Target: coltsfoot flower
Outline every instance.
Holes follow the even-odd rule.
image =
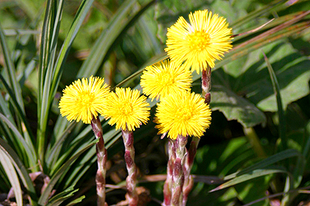
[[[213,14],[207,10],[199,10],[189,14],[189,23],[182,17],[179,18],[175,24],[168,28],[167,37],[167,47],[165,50],[176,65],[184,64],[185,68],[191,68],[192,71],[197,71],[198,74],[209,65],[212,69],[215,65],[214,61],[221,59],[221,56],[227,51],[232,48],[231,41],[232,28],[228,28],[228,24],[225,18],[220,17],[216,14]]]
[[[103,103],[105,98],[109,92],[109,88],[107,84],[105,84],[103,78],[96,77],[90,76],[89,80],[85,78],[79,79],[74,82],[63,90],[63,95],[60,100],[59,105],[61,115],[64,116],[70,121],[74,120],[78,122],[82,119],[82,122],[86,124],[90,124],[92,119],[98,116],[99,113],[102,113],[103,109]]]
[[[139,90],[132,90],[129,88],[123,89],[125,88],[116,88],[115,91],[110,93],[107,98],[104,105],[104,110],[103,114],[106,119],[110,119],[108,123],[112,125],[116,124],[116,129],[120,129],[128,131],[133,131],[137,128],[139,128],[142,123],[145,124],[147,123],[150,114],[149,110],[150,110],[149,104],[146,101],[146,97],[140,94]]]
[[[165,98],[161,99],[161,102],[159,102],[157,107],[155,120],[158,125],[156,126],[159,130],[159,134],[163,134],[167,133],[169,138],[173,139],[177,139],[178,135],[184,136],[184,137],[188,135],[191,136],[201,137],[205,131],[209,126],[211,122],[211,111],[208,105],[204,103],[204,100],[199,94],[191,93],[187,91],[182,91],[171,95],[170,95]]]
[[[168,60],[146,67],[141,77],[141,81],[140,83],[144,94],[149,95],[152,100],[156,98],[163,98],[169,95],[169,94],[177,92],[181,90],[190,90],[192,79],[191,72],[183,67],[178,65],[178,66],[174,65],[170,60]]]

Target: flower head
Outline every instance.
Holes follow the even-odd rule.
[[[184,64],[185,67],[189,69],[191,67],[192,71],[196,70],[198,74],[209,65],[212,69],[215,66],[214,61],[221,59],[221,56],[232,47],[231,42],[231,28],[229,28],[226,19],[206,10],[200,11],[201,10],[189,14],[189,23],[182,17],[179,18],[175,24],[168,28],[167,37],[167,47],[165,50],[173,61],[178,65]]]
[[[178,135],[185,136],[187,135],[201,137],[205,131],[209,126],[211,122],[211,111],[208,105],[204,103],[204,99],[198,94],[192,93],[185,91],[181,91],[162,99],[160,103],[158,103],[156,114],[156,122],[158,123],[157,127],[160,134],[168,133],[168,137],[172,139],[177,139]]]
[[[92,119],[98,116],[98,113],[102,113],[103,109],[103,102],[109,91],[108,85],[104,83],[104,79],[102,78],[92,76],[88,79],[84,78],[82,80],[78,79],[69,86],[66,87],[63,91],[63,95],[61,98],[59,103],[60,113],[68,119],[68,121],[76,120],[78,123],[81,119],[83,123],[90,124]]]
[[[150,111],[149,105],[146,101],[146,96],[140,96],[140,92],[137,90],[132,90],[129,88],[123,89],[125,88],[116,88],[115,91],[110,93],[105,102],[104,114],[103,114],[106,119],[110,119],[108,123],[112,125],[116,124],[116,129],[120,129],[130,131],[134,131],[136,127],[138,129],[143,122],[145,124],[148,120],[149,115]]]
[[[144,94],[149,95],[152,100],[155,98],[163,98],[172,93],[177,92],[181,90],[189,90],[192,82],[191,72],[185,69],[181,66],[176,66],[168,60],[163,62],[162,62],[146,67],[141,77],[141,81],[140,83]]]

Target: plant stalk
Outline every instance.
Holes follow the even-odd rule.
[[[202,70],[202,95],[205,99],[205,103],[208,104],[210,104],[211,98],[210,90],[211,88],[211,68],[208,64],[207,68]]]
[[[125,130],[122,130],[122,135],[125,148],[125,152],[124,157],[126,164],[127,172],[128,170],[128,175],[126,179],[126,183],[127,191],[129,198],[129,206],[134,206],[138,205],[138,196],[136,190],[136,177],[137,171],[135,161],[135,157],[134,140],[133,133],[129,131]]]
[[[97,163],[98,167],[96,175],[96,180],[97,200],[97,206],[107,206],[107,204],[105,201],[105,188],[106,182],[105,180],[106,176],[106,172],[107,152],[104,144],[103,133],[101,123],[99,117],[92,119],[91,124],[93,131],[97,140],[98,138],[99,140],[96,144]]]
[[[180,135],[176,138],[178,139],[172,142],[175,144],[175,159],[173,171],[173,175],[172,194],[171,205],[173,206],[177,206],[182,205],[183,195],[184,174],[183,170],[184,160],[186,159],[186,155],[187,151],[186,149],[187,137],[185,137]]]
[[[197,150],[198,145],[200,140],[201,139],[197,137],[193,137],[191,142],[190,145],[189,149],[187,153],[186,160],[185,159],[183,170],[184,168],[184,177],[183,192],[183,196],[182,205],[185,206],[188,198],[188,196],[193,186],[193,178],[191,174],[190,174],[193,164],[194,160]]]
[[[171,203],[171,192],[173,181],[173,171],[175,159],[175,145],[173,142],[173,140],[169,139],[168,146],[168,159],[169,157],[167,164],[167,174],[163,192],[164,194],[164,201],[162,205],[165,206],[169,206]]]

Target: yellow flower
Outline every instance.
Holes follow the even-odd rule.
[[[192,82],[191,71],[187,70],[180,66],[176,66],[168,60],[163,62],[162,62],[146,67],[141,77],[141,81],[140,83],[144,94],[149,95],[152,100],[155,98],[163,98],[172,93],[177,92],[181,90],[189,90]]]
[[[123,89],[125,88],[116,88],[115,93],[112,91],[105,101],[104,112],[103,114],[106,119],[110,119],[108,123],[112,125],[116,124],[116,129],[120,129],[129,131],[133,131],[137,128],[139,128],[142,123],[147,123],[150,111],[149,105],[146,101],[146,96],[140,96],[140,92],[137,90],[132,90],[129,88]]]
[[[201,137],[205,131],[209,126],[211,122],[211,111],[208,105],[204,103],[204,99],[198,94],[192,93],[185,91],[181,91],[162,99],[158,104],[156,112],[156,123],[158,123],[157,127],[160,134],[168,133],[168,137],[172,139],[177,139],[178,135],[185,136],[187,135]]]
[[[231,41],[231,37],[232,30],[228,26],[226,19],[206,10],[200,11],[201,10],[189,14],[189,23],[182,17],[179,18],[177,22],[168,29],[167,36],[167,47],[165,50],[176,65],[180,65],[183,63],[185,67],[189,69],[191,67],[192,71],[196,70],[198,74],[209,65],[212,69],[215,66],[214,61],[221,59],[221,56],[227,51],[232,48]]]
[[[82,80],[78,79],[69,86],[66,87],[63,91],[63,95],[59,102],[59,106],[61,115],[66,117],[69,121],[76,120],[78,123],[81,119],[83,123],[90,124],[92,119],[98,116],[98,113],[102,113],[103,109],[103,103],[105,98],[109,92],[108,84],[104,84],[104,78],[95,77],[91,76],[89,79],[83,78]]]

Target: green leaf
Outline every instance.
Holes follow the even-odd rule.
[[[16,199],[17,205],[23,205],[23,202],[21,186],[17,175],[15,170],[13,164],[10,159],[7,155],[5,151],[1,150],[4,148],[0,147],[0,162],[2,165],[9,179],[11,184],[14,191],[14,194]]]
[[[70,187],[66,189],[66,190],[59,193],[51,198],[48,203],[47,206],[57,206],[64,202],[66,200],[73,196],[78,190],[77,188],[75,191],[73,187]]]
[[[16,73],[14,64],[11,58],[11,55],[6,42],[7,42],[0,24],[0,41],[2,49],[5,62],[5,70],[8,76],[8,80],[9,84],[12,89],[13,93],[20,108],[24,115],[24,112],[25,114],[21,90],[16,77]]]
[[[252,127],[258,124],[266,123],[266,118],[263,112],[258,109],[255,105],[226,88],[220,85],[215,85],[212,87],[211,106],[212,110],[219,110],[224,113],[224,114],[228,120],[236,120],[240,122],[244,127]]]
[[[274,164],[280,161],[287,159],[287,158],[303,156],[296,150],[292,149],[288,149],[288,150],[283,151],[269,157],[253,165],[238,172],[236,172],[232,174],[225,177],[224,176],[224,180],[228,180],[233,179],[244,174],[248,174],[253,172],[255,170],[261,170]],[[244,177],[248,177],[250,176],[246,176]]]
[[[277,78],[277,77],[265,53],[263,53],[264,55],[265,62],[266,62],[269,73],[276,98],[277,104],[279,123],[279,135],[281,140],[282,150],[288,149],[287,148],[286,127],[285,117],[283,107],[279,84]]]
[[[260,176],[262,177],[257,177],[248,181],[243,182],[236,185],[234,185],[234,190],[235,189],[238,195],[239,200],[240,200],[244,203],[248,203],[257,200],[258,198],[262,198],[266,197],[266,192],[270,187],[270,180],[272,180],[274,176],[275,175],[269,174],[271,175]],[[261,202],[260,202],[259,206],[270,206],[269,201],[265,201],[265,203]]]
[[[62,0],[57,1],[53,0],[49,0],[47,3],[46,10],[42,32],[40,56],[39,71],[38,109],[37,145],[40,162],[44,164],[45,148],[46,130],[52,101],[50,97],[52,90],[52,83],[54,80],[55,70],[54,63],[56,55],[58,35],[60,26],[61,18],[63,10],[63,5],[64,1]]]
[[[234,178],[231,180],[221,185],[210,191],[211,192],[213,192],[219,190],[236,185],[237,184],[250,180],[255,178],[271,174],[280,173],[287,173],[287,171],[283,169],[257,169],[252,171],[247,173],[248,174],[243,174]]]
[[[71,206],[76,204],[82,202],[83,199],[85,199],[85,196],[84,195],[72,201],[68,204],[67,205],[67,206]]]
[[[30,178],[26,168],[25,167],[18,156],[15,152],[5,141],[0,138],[0,150],[6,153],[7,156],[10,157],[11,161],[14,162],[15,167],[19,174],[19,176],[22,180],[24,185],[27,189],[30,195],[32,200],[35,200],[37,199],[35,190],[31,179]],[[35,201],[33,201],[32,204],[33,206],[37,205]]]
[[[42,205],[44,205],[48,200],[50,194],[54,186],[62,175],[64,175],[65,172],[72,163],[83,153],[91,147],[96,144],[96,141],[95,141],[85,147],[81,148],[78,152],[66,161],[55,173],[51,179],[51,180],[45,189],[43,193],[40,197],[38,203]]]
[[[308,94],[309,92],[308,82],[310,78],[310,71],[306,68],[310,63],[307,57],[300,55],[289,43],[277,42],[266,46],[263,50],[269,58],[270,63],[272,64],[278,80],[283,102],[283,108],[285,109],[288,104]],[[246,94],[250,101],[257,105],[261,109],[264,111],[277,111],[276,97],[274,95],[272,84],[271,84],[269,75],[262,59],[257,59],[261,56],[258,51],[254,51],[248,56],[248,60],[253,59],[255,63],[246,67],[248,68],[236,81],[239,87],[235,91],[239,93]]]
[[[18,139],[18,140],[22,146],[25,150],[28,156],[28,162],[29,160],[31,164],[29,165],[35,165],[36,163],[36,156],[35,151],[33,145],[32,145],[25,141],[23,137],[12,122],[8,121],[10,120],[5,117],[5,116],[0,113],[0,119],[7,124],[8,127],[12,130],[14,134]]]
[[[55,69],[54,78],[51,87],[50,98],[51,102],[55,94],[60,80],[63,68],[64,63],[68,55],[69,51],[76,36],[92,5],[94,1],[95,0],[84,0],[80,5],[79,9],[77,12],[73,22],[68,33],[64,42],[61,49],[56,62],[55,65]]]

